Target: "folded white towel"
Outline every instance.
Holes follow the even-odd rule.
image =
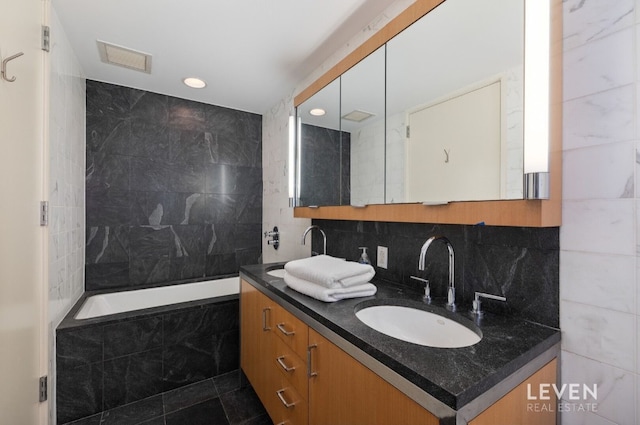
[[[370,265],[347,261],[326,255],[320,255],[298,260],[291,261],[285,264],[284,269],[290,274],[301,279],[329,288],[346,288],[367,283],[375,276],[375,269]]]
[[[326,302],[335,302],[344,299],[371,296],[377,292],[377,287],[371,283],[367,283],[346,288],[329,288],[295,277],[285,271],[284,278],[285,283],[292,289],[316,299]]]

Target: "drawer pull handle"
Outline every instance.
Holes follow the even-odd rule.
[[[276,359],[280,366],[287,372],[291,372],[295,370],[295,367],[291,367],[287,366],[284,362],[284,356],[281,356]]]
[[[307,353],[307,376],[310,378],[317,376],[317,372],[312,371],[312,350],[318,347],[316,346],[318,345],[315,344],[308,346]]]
[[[285,389],[281,389],[281,390],[275,392],[280,400],[287,409],[291,408],[295,406],[295,402],[293,403],[289,403],[285,400],[283,395],[281,394],[284,393]]]
[[[295,331],[287,331],[284,327],[284,323],[281,323],[277,325],[277,327],[283,334],[287,336],[291,336],[295,334]]]
[[[271,308],[269,307],[267,307],[262,310],[262,319],[263,323],[262,328],[263,331],[267,331],[271,330],[267,323],[267,312],[271,312]]]

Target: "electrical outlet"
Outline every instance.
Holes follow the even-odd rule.
[[[378,246],[377,249],[377,266],[381,268],[387,269],[388,265],[388,247]]]

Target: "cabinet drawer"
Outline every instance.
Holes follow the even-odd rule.
[[[292,385],[290,385],[287,379],[283,377],[279,377],[279,385],[272,395],[274,402],[272,405],[276,406],[272,417],[275,425],[285,424],[288,425],[308,425],[308,405],[305,397],[301,396]]]
[[[280,306],[276,306],[274,310],[274,324],[273,333],[282,341],[286,344],[301,358],[306,358],[306,355],[308,343],[308,326],[293,315]]]
[[[287,345],[279,338],[274,338],[273,360],[273,364],[296,390],[306,401],[308,392],[308,387],[307,366],[305,361],[306,357],[300,357]]]

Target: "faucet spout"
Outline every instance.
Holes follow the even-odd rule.
[[[453,247],[449,239],[443,236],[433,236],[424,243],[421,249],[419,260],[419,270],[424,272],[426,255],[429,248],[434,241],[439,240],[443,242],[447,246],[449,263],[448,272],[449,276],[447,294],[447,305],[450,309],[455,310],[455,295],[454,264],[455,260]]]
[[[305,245],[306,237],[308,233],[315,229],[319,230],[322,235],[323,239],[323,254],[326,255],[326,240],[327,240],[325,232],[318,226],[316,225],[310,225],[304,232],[302,236],[301,243],[301,245]]]

